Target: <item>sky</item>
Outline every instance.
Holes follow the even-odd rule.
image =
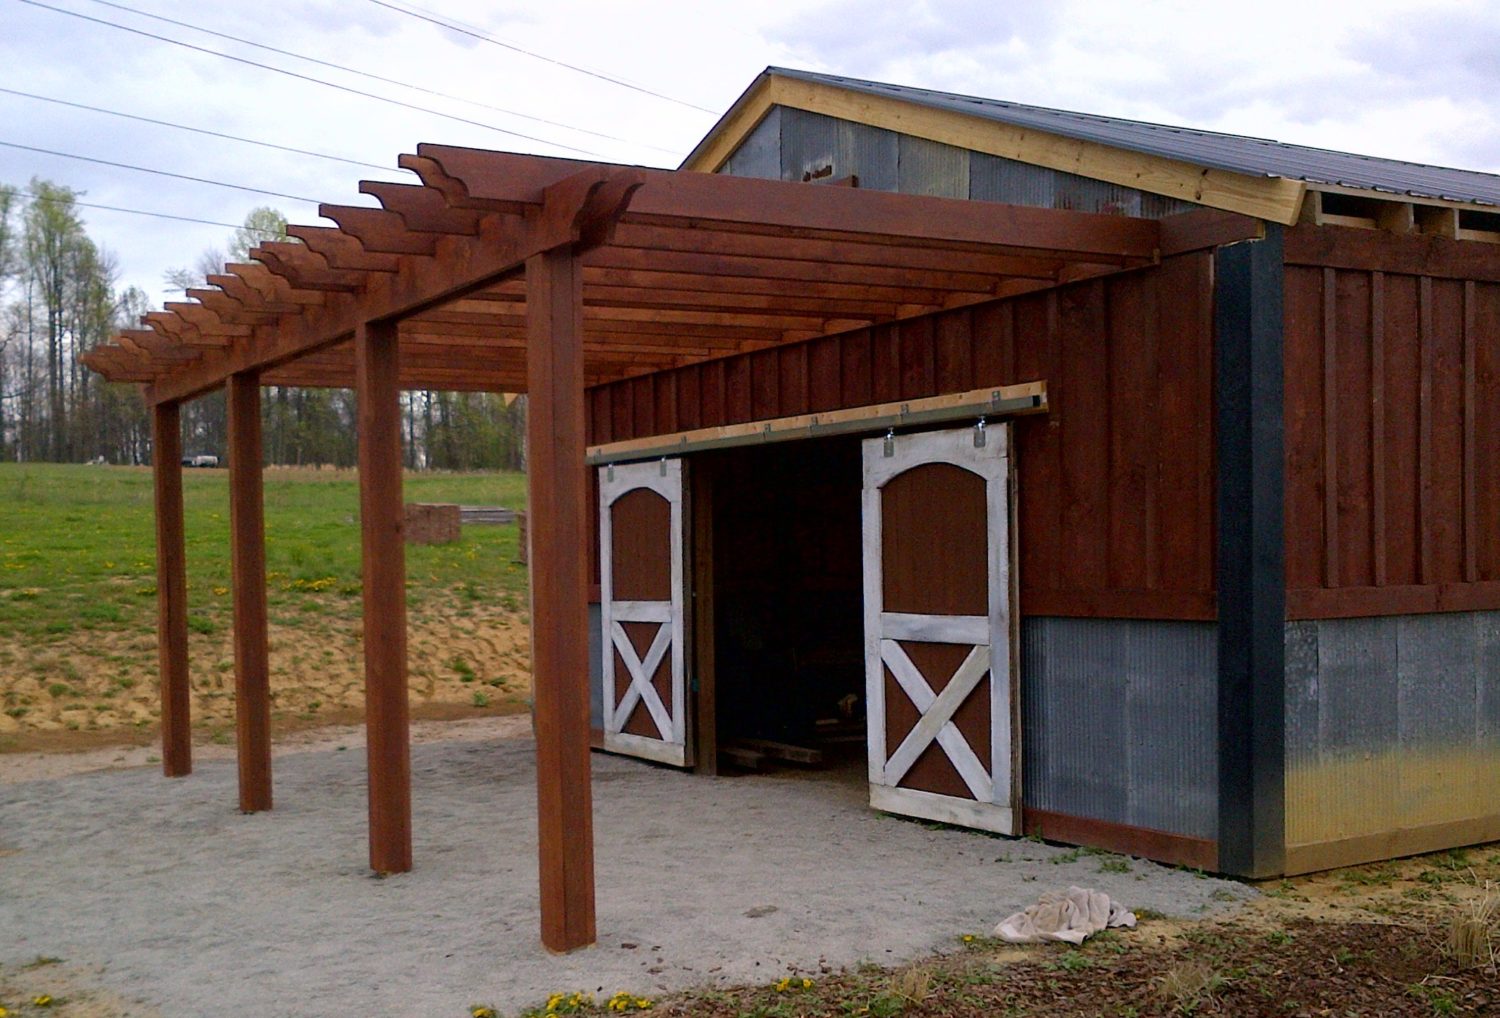
[[[232,230],[254,206],[273,205],[294,222],[319,223],[315,203],[374,204],[357,193],[359,179],[416,180],[396,167],[397,156],[427,142],[675,167],[767,65],[787,66],[1019,102],[1242,134],[1455,167],[1500,173],[1500,0],[1412,3],[1260,0],[1256,3],[956,0],[903,3],[862,0],[636,0],[630,4],[600,0],[285,0],[257,5],[178,0],[0,0],[0,182],[24,188],[34,176],[76,188],[84,202],[211,221],[211,226],[82,207],[88,231],[116,259],[120,286],[137,285],[157,304],[168,298],[163,275],[226,245]],[[270,192],[263,194],[48,154],[38,148]],[[289,152],[166,126],[179,125],[302,150]],[[158,124],[62,105],[59,100],[163,122]],[[471,29],[466,35],[433,23],[433,19]]]

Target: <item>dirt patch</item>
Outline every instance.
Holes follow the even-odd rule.
[[[161,762],[154,743],[149,742],[137,745],[109,744],[90,747],[73,747],[70,751],[32,750],[7,754],[0,775],[0,786],[95,772],[149,766]],[[531,718],[522,705],[511,704],[509,714],[502,708],[477,715],[460,707],[437,704],[414,713],[410,734],[410,744],[523,737],[531,732]],[[362,723],[311,725],[273,732],[273,756],[333,750],[357,749],[365,745],[366,734]],[[235,758],[236,748],[231,744],[197,741],[193,748],[194,765]],[[0,842],[0,858],[8,852]]]
[[[959,1018],[1002,1015],[1077,1018],[1201,1015],[1250,1016],[1360,1016],[1494,1014],[1500,995],[1493,973],[1457,970],[1441,959],[1433,921],[1401,923],[1332,922],[1296,919],[1272,934],[1240,921],[1197,923],[1174,947],[1149,947],[1155,924],[1148,921],[1135,933],[1109,933],[1078,948],[1033,949],[1025,962],[1002,964],[984,948],[896,970],[870,969],[838,974],[788,974],[770,985],[710,996],[698,995],[659,1002],[653,1010],[663,1015],[726,1018],[748,1015],[858,1015]]]
[[[0,641],[0,688],[6,707],[0,714],[0,751],[91,748],[106,744],[143,744],[153,741],[160,717],[155,633],[96,631],[69,643],[34,646],[19,639]],[[411,615],[408,640],[411,696],[415,716],[466,716],[526,701],[530,690],[529,620],[501,603],[428,596]],[[269,634],[273,718],[279,729],[352,721],[363,715],[362,625],[356,616],[307,615],[294,623],[273,624]],[[227,627],[208,633],[192,632],[189,643],[193,722],[215,740],[228,741],[234,722],[232,634]]]
[[[162,1018],[161,1012],[147,1005],[127,1000],[100,987],[98,981],[101,970],[72,965],[60,959],[40,956],[27,963],[10,966],[0,965],[0,1005],[14,1018],[46,1015],[52,1018]]]
[[[785,972],[768,985],[742,987],[728,993],[675,995],[655,1004],[657,1014],[711,1018],[785,1014],[816,1018],[847,1015],[896,1016],[1043,1016],[1061,1018],[1202,1015],[1265,1016],[1423,1016],[1500,1014],[1500,974],[1492,968],[1463,968],[1445,949],[1449,921],[1500,881],[1500,844],[1338,870],[1261,884],[1262,896],[1246,901],[1231,919],[1200,921],[1147,914],[1137,931],[1108,931],[1076,949],[1062,946],[1016,948],[979,935],[960,938],[961,951],[897,969],[869,967],[839,973],[828,969]]]

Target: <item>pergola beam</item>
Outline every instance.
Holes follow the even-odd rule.
[[[554,182],[536,215],[520,219],[487,218],[478,238],[441,237],[435,257],[409,260],[407,271],[363,277],[363,290],[339,277],[328,302],[321,308],[313,308],[279,328],[274,360],[265,346],[240,345],[212,365],[162,380],[147,391],[148,401],[171,400],[205,391],[218,385],[226,373],[263,367],[347,338],[365,321],[397,320],[485,286],[522,268],[530,256],[561,244],[580,242],[581,216],[588,212],[618,215],[622,207],[590,210],[590,204],[611,186],[630,187],[639,170],[597,167],[587,171],[587,186],[567,190],[568,179]],[[287,249],[301,245],[273,244],[256,249],[270,259],[266,265],[295,284],[309,287],[310,270],[296,268]]]
[[[930,241],[1059,253],[1067,258],[1090,255],[1151,260],[1159,244],[1159,230],[1155,221],[1127,217],[940,198],[914,203],[911,196],[846,188],[796,188],[776,180],[660,170],[640,170],[644,186],[631,205],[631,218],[661,216],[698,222],[797,231],[829,231],[887,239],[893,242]],[[460,184],[470,199],[533,202],[538,188],[547,186],[547,176],[565,177],[589,163],[424,144],[418,146],[418,156],[431,161]]]

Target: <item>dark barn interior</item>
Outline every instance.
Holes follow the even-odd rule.
[[[704,467],[713,471],[715,625],[718,741],[725,748],[751,740],[766,740],[827,751],[838,744],[863,748],[864,681],[861,567],[861,456],[858,438],[833,438],[727,450],[705,457]]]

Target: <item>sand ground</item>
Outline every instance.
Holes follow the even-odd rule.
[[[1133,906],[1191,919],[1236,908],[1256,893],[1242,885],[1138,861],[1128,863],[1024,840],[1000,839],[885,817],[867,809],[859,770],[708,779],[605,755],[592,758],[600,936],[596,947],[566,956],[551,956],[538,945],[533,746],[525,717],[464,723],[453,737],[414,746],[415,870],[378,881],[366,869],[364,762],[356,731],[323,732],[302,745],[284,745],[275,763],[276,810],[247,817],[237,812],[233,761],[202,753],[194,776],[168,781],[153,767],[119,768],[131,759],[74,758],[74,772],[100,762],[113,769],[12,781],[0,790],[0,993],[39,994],[55,983],[72,1000],[70,1016],[246,1014],[318,1018],[333,1014],[465,1015],[471,1004],[490,1003],[510,1014],[559,990],[652,995],[684,987],[770,981],[788,972],[817,972],[867,961],[893,963],[953,948],[962,933],[981,933],[1046,889],[1077,884],[1099,887]],[[0,757],[6,771],[22,755]]]
[[[0,750],[77,748],[92,743],[151,740],[160,717],[155,632],[97,630],[86,639],[34,645],[19,637],[0,637],[0,686],[6,710],[0,712]],[[434,706],[467,708],[470,713],[525,702],[531,679],[528,617],[496,601],[473,602],[456,597],[432,595],[411,616],[408,635],[411,702],[417,713]],[[361,626],[358,618],[329,615],[300,619],[296,625],[271,625],[269,635],[273,717],[284,727],[318,725],[359,717],[364,707]],[[227,626],[210,633],[190,633],[189,654],[193,722],[213,739],[225,740],[234,723],[232,632]]]

